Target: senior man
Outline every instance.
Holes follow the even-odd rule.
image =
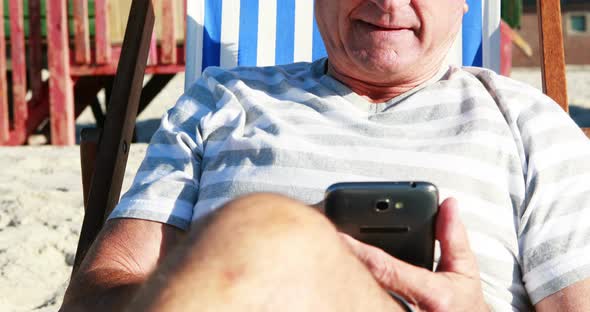
[[[361,311],[402,311],[404,298],[416,309],[427,311],[460,311],[493,310],[586,311],[590,309],[590,222],[589,164],[590,146],[583,134],[553,101],[531,88],[483,69],[449,67],[443,62],[467,8],[463,0],[315,0],[316,15],[329,57],[315,62],[265,68],[208,69],[164,117],[131,188],[111,216],[68,289],[62,310],[127,308],[140,311]],[[423,180],[437,184],[445,201],[441,204],[435,231],[442,251],[435,273],[402,262],[377,249],[341,235],[312,204],[321,201],[325,188],[336,181]]]

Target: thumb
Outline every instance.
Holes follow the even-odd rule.
[[[471,249],[466,230],[459,217],[458,204],[457,200],[453,198],[448,198],[440,205],[436,223],[436,238],[439,240],[441,249],[441,257],[437,268],[437,272],[451,272],[475,278],[479,276],[476,259]]]
[[[341,240],[350,248],[353,253],[366,267],[381,286],[388,290],[393,291],[412,302],[428,302],[432,301],[432,293],[442,288],[440,279],[436,279],[431,271],[410,264],[393,257],[382,250],[373,246],[363,243],[351,237],[346,234],[340,233]]]

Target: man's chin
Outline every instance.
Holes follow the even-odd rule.
[[[364,60],[358,63],[359,71],[366,75],[370,76],[370,80],[375,81],[391,82],[397,80],[396,77],[409,72],[408,67],[412,66],[411,62],[407,62],[406,60],[396,57],[397,58],[376,59],[372,59]]]
[[[349,54],[347,62],[338,64],[331,63],[335,71],[344,76],[348,76],[354,80],[375,85],[389,86],[397,84],[405,84],[409,81],[414,80],[413,74],[420,71],[416,70],[418,58],[403,58],[397,55],[379,55],[373,54],[369,55],[358,53],[360,54]]]

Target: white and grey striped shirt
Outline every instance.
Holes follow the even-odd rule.
[[[264,68],[208,69],[163,118],[161,126],[154,136],[131,189],[124,196],[110,218],[139,218],[164,222],[185,230],[194,221],[239,195],[263,191],[278,192],[311,204],[321,201],[327,187],[336,182],[351,181],[416,180],[429,181],[438,186],[441,198],[453,196],[459,200],[462,220],[466,223],[472,247],[477,256],[486,300],[495,310],[526,310],[545,297],[576,282],[590,277],[590,163],[590,142],[568,116],[550,99],[531,87],[479,68],[450,68],[430,82],[385,103],[373,104],[325,74],[326,59],[314,62]]]

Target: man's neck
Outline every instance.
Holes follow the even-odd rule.
[[[359,95],[374,103],[381,103],[386,102],[419,86],[433,78],[440,70],[440,66],[435,66],[434,70],[425,72],[421,75],[410,80],[400,80],[400,82],[386,83],[379,83],[363,81],[339,71],[328,61],[327,74],[344,84],[354,92]]]

